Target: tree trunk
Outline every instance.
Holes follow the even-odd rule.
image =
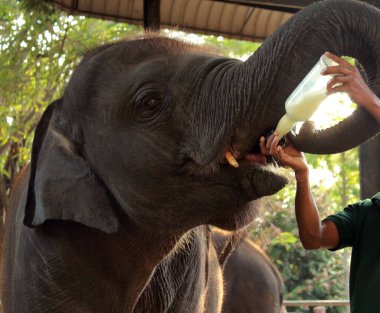
[[[377,137],[369,141],[362,145],[359,149],[360,171],[360,178],[361,198],[363,199],[372,197],[376,193],[380,191],[380,165],[379,161],[380,151],[380,136]]]

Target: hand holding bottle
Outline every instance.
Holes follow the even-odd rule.
[[[346,61],[332,53],[326,51],[325,55],[337,63],[339,64],[335,66],[330,66],[320,73],[323,75],[336,75],[327,83],[327,90],[328,94],[339,92],[346,92],[354,103],[364,107],[366,109],[380,122],[380,100],[372,90],[368,86],[361,75],[357,67],[353,66]]]

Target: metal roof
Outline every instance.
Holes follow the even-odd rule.
[[[218,0],[97,0],[50,0],[60,8],[72,13],[141,25],[150,28],[156,29],[160,26],[198,33],[219,35],[231,38],[255,41],[263,41],[276,29],[298,11],[311,4],[323,0]],[[363,2],[378,5],[380,0],[365,0]]]
[[[220,35],[231,38],[255,41],[262,41],[296,12],[315,1],[309,0],[258,1],[246,0],[228,0],[218,1],[196,0],[94,0],[54,0],[55,4],[60,8],[72,13],[142,25],[144,20],[144,8],[149,9],[158,5],[159,16],[157,17],[161,26],[197,33]]]

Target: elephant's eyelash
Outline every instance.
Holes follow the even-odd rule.
[[[143,104],[147,102],[151,99],[158,99],[163,100],[165,95],[164,88],[155,84],[150,83],[143,86],[142,86],[136,90],[133,96],[134,99],[137,104]]]
[[[161,93],[157,92],[148,91],[139,94],[136,99],[136,103],[140,105],[149,104],[147,103],[151,100],[163,100],[164,98],[164,97]]]

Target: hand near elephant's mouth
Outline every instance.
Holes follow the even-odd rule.
[[[251,165],[266,165],[271,162],[267,159],[267,155],[261,151],[257,152],[250,151],[245,149],[241,149],[239,148],[239,144],[232,144],[229,149],[228,147],[224,152],[224,158],[222,162],[220,163],[224,164],[228,164],[233,167],[237,168],[240,166],[240,162],[244,161],[244,160],[248,161]],[[245,152],[241,152],[245,150],[247,151]]]
[[[261,165],[265,165],[269,163],[266,155],[262,153],[249,153],[244,156],[244,158],[237,160],[233,154],[230,150],[226,150],[224,155],[226,160],[229,165],[236,168],[239,167],[239,161],[245,160],[249,161],[250,164],[255,165],[259,164]]]
[[[239,161],[247,160],[248,161],[253,165],[257,165],[258,164],[264,165],[268,164],[268,162],[267,158],[264,154],[260,153],[250,153],[244,156],[244,158],[240,159],[240,158],[237,160],[234,155],[230,150],[226,150],[224,154],[225,160],[230,166],[237,168],[239,167]]]

